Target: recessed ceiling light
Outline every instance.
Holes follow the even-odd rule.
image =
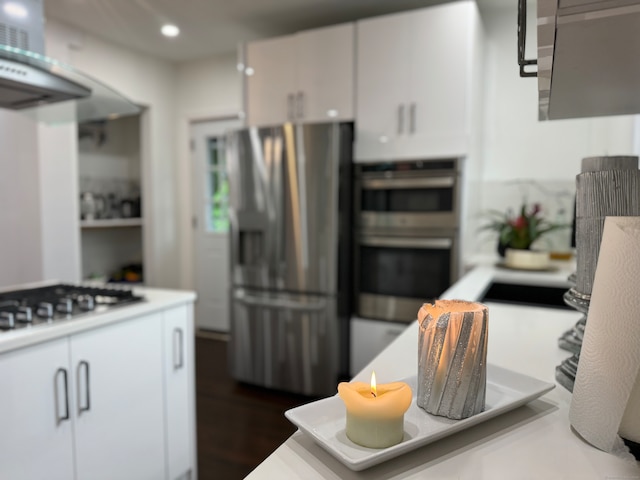
[[[247,76],[252,76],[255,72],[253,68],[251,67],[246,67],[244,71]]]
[[[170,24],[165,24],[167,25],[163,25],[161,29],[161,33],[165,36],[170,37],[176,37],[180,32],[179,28],[177,26]]]
[[[18,3],[12,2],[8,2],[3,5],[3,9],[6,14],[12,17],[17,18],[25,18],[28,16],[28,12],[26,8],[22,5]]]

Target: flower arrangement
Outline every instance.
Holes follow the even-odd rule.
[[[499,239],[498,251],[503,256],[505,248],[520,249],[529,249],[534,241],[538,239],[545,234],[555,230],[568,227],[570,225],[559,224],[555,224],[543,218],[540,205],[536,203],[531,208],[525,202],[521,205],[519,213],[516,217],[510,209],[505,213],[494,210],[489,211],[490,220],[488,224],[484,225],[481,229],[486,230],[498,231]]]

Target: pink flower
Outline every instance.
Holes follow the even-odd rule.
[[[531,216],[535,216],[537,214],[541,211],[541,205],[538,203],[537,203],[533,205],[533,209],[531,215]]]
[[[522,229],[526,228],[528,224],[527,220],[524,216],[520,215],[515,221],[513,224],[514,228],[518,229]]]

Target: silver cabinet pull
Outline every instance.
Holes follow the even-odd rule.
[[[424,178],[420,177],[414,178],[366,178],[361,181],[362,187],[371,190],[384,190],[407,189],[414,189],[419,188],[423,189],[446,188],[450,188],[454,186],[456,178],[452,176],[435,176]]]
[[[409,114],[409,133],[413,134],[416,130],[416,111],[417,107],[415,102],[410,103]]]
[[[451,238],[442,238],[438,237],[426,238],[387,237],[383,236],[364,236],[359,239],[359,244],[363,246],[398,248],[411,248],[434,249],[448,249],[452,248],[453,242]]]
[[[78,378],[79,380],[80,376],[80,371],[84,365],[85,379],[85,405],[83,406],[81,401],[80,394],[80,389],[78,389],[78,399],[79,415],[84,411],[90,411],[90,378],[89,363],[83,360],[79,362],[77,369]],[[78,379],[78,385],[80,384]]]
[[[295,101],[294,94],[288,94],[287,97],[287,116],[288,120],[294,120],[295,116],[295,108],[294,103]]]
[[[183,337],[183,330],[180,328],[175,328],[173,331],[173,362],[174,370],[178,370],[184,366],[184,360]]]
[[[55,383],[56,407],[56,420],[58,425],[65,420],[69,420],[69,407],[68,390],[68,386],[67,369],[60,367],[62,368],[58,368],[54,376]],[[59,407],[57,402],[59,398],[58,391],[58,378],[60,374],[62,374],[64,383],[65,409],[65,414],[62,416],[59,415]]]
[[[297,94],[296,105],[297,103],[297,118],[300,119],[304,118],[304,92],[300,91]]]
[[[404,131],[404,112],[405,108],[404,104],[400,104],[398,107],[397,117],[398,134],[402,134]]]

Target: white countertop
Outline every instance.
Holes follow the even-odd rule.
[[[51,324],[41,324],[30,327],[8,331],[0,332],[0,354],[9,351],[84,331],[93,329],[175,306],[185,303],[193,302],[196,297],[195,292],[137,287],[132,289],[135,295],[145,296],[145,301],[115,307],[103,312],[92,312],[67,320],[57,321]],[[61,282],[43,282],[35,284],[23,285],[17,287],[3,288],[2,291],[10,291],[22,288],[34,288],[40,286],[53,284]]]
[[[470,480],[510,480],[514,479],[549,480],[622,480],[640,479],[640,465],[632,460],[625,460],[600,451],[589,445],[572,432],[568,419],[571,394],[558,384],[554,390],[527,405],[442,440],[361,472],[353,472],[299,431],[293,435],[247,477],[251,479],[353,479],[357,478],[380,479],[420,478]],[[572,327],[581,315],[569,310],[527,307],[489,303],[489,329],[488,362],[555,384],[555,367],[570,354],[557,347],[557,339],[566,330]],[[385,383],[417,374],[418,327],[416,321],[354,378],[368,382],[371,370],[375,369],[378,381]],[[475,300],[480,298],[492,280],[541,285],[567,285],[566,278],[572,268],[544,274],[550,276],[545,279],[542,272],[520,274],[485,265],[474,269],[445,293],[442,297]]]

